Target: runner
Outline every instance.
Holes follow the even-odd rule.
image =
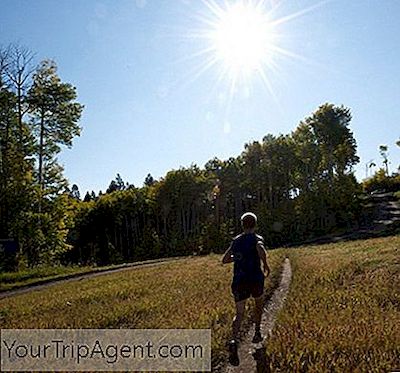
[[[241,221],[243,232],[234,238],[230,246],[223,256],[222,261],[223,264],[234,262],[233,280],[231,287],[235,302],[236,308],[236,314],[233,320],[232,327],[232,339],[229,343],[230,361],[232,365],[239,365],[239,360],[237,352],[240,327],[243,319],[246,301],[251,295],[255,300],[255,333],[252,342],[257,343],[263,340],[261,333],[260,328],[264,299],[263,295],[264,289],[264,278],[269,275],[270,271],[266,258],[266,254],[263,241],[263,237],[255,233],[257,218],[255,214],[248,212],[241,216]],[[261,269],[261,261],[263,264],[263,269]]]

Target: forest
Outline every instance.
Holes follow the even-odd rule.
[[[156,181],[149,173],[142,186],[135,186],[123,180],[119,173],[104,193],[87,193],[82,199],[78,185],[67,182],[57,157],[64,147],[72,147],[73,141],[81,133],[80,120],[84,107],[78,100],[75,86],[60,79],[55,61],[46,59],[35,65],[34,53],[27,49],[14,44],[0,50],[0,239],[14,239],[18,249],[11,264],[3,261],[2,267],[32,267],[42,264],[89,264],[102,265],[162,257],[221,252],[226,248],[232,236],[240,232],[239,218],[244,211],[254,211],[259,217],[259,230],[269,248],[293,244],[337,230],[352,228],[358,224],[361,215],[360,198],[362,187],[354,177],[354,167],[359,161],[356,142],[350,127],[352,117],[350,108],[326,102],[301,121],[291,133],[278,135],[266,134],[261,140],[245,144],[242,153],[225,160],[212,158],[202,168],[194,164],[171,171]]]

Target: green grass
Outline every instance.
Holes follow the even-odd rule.
[[[44,267],[39,267],[16,272],[8,272],[0,273],[0,291],[11,290],[23,286],[30,285],[53,279],[58,279],[73,274],[90,272],[95,268],[88,266],[83,267],[73,266],[42,266]]]
[[[293,278],[287,301],[278,316],[277,324],[266,350],[268,361],[272,372],[388,372],[400,366],[400,236],[281,250],[270,251],[272,275],[266,282],[266,290],[270,293],[278,281],[284,255],[289,255],[293,271]],[[217,366],[226,356],[225,343],[229,337],[234,308],[230,292],[231,266],[221,266],[218,255],[190,258],[153,267],[139,268],[89,279],[54,285],[46,289],[0,300],[0,328],[212,328],[213,367]],[[251,315],[247,312],[247,325]]]
[[[400,236],[392,237],[333,244],[288,250],[293,270],[293,279],[289,295],[284,308],[278,318],[278,322],[272,338],[267,344],[267,358],[272,372],[388,372],[400,367]]]
[[[46,289],[0,300],[0,328],[212,328],[213,366],[217,365],[225,355],[225,344],[230,335],[230,329],[234,311],[234,306],[230,290],[232,265],[221,266],[220,256],[212,255],[206,257],[190,258],[153,267],[139,268],[80,281],[54,285]],[[269,293],[279,277],[284,256],[281,251],[272,251],[269,257],[273,275],[266,281],[266,288]]]
[[[174,259],[172,258],[165,258],[163,259],[159,259],[147,260],[143,262],[139,262],[123,264],[116,264],[98,267],[96,266],[41,266],[16,272],[8,272],[0,273],[0,292],[43,283],[49,282],[53,280],[58,280],[71,277],[78,275],[116,269],[132,265],[139,265],[143,263],[148,263]]]

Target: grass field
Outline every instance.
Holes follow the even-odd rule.
[[[0,273],[0,292],[28,286],[41,284],[55,280],[59,280],[85,274],[117,269],[132,266],[140,265],[146,263],[157,262],[167,260],[172,260],[175,258],[161,258],[159,259],[155,259],[130,263],[116,264],[105,266],[40,266],[15,272],[6,272]]]
[[[87,266],[83,267],[73,266],[42,266],[44,267],[39,267],[16,272],[8,272],[0,273],[0,291],[11,290],[23,286],[35,284],[49,280],[62,278],[72,274],[85,273],[93,271],[94,267]]]
[[[388,372],[400,366],[400,236],[308,247],[271,251],[269,257],[273,273],[266,285],[268,293],[277,284],[284,256],[290,256],[293,272],[293,278],[288,298],[278,318],[275,330],[267,345],[267,357],[272,372]],[[53,286],[39,291],[0,300],[0,328],[212,328],[213,367],[217,366],[225,357],[225,344],[230,334],[230,328],[234,310],[230,292],[231,266],[221,266],[218,255],[190,258],[156,267],[138,268],[128,271]]]
[[[333,244],[297,249],[288,251],[294,274],[288,299],[278,318],[278,323],[273,336],[267,346],[267,356],[272,371],[281,372],[388,372],[400,369],[400,236],[386,238]]]
[[[219,256],[213,255],[206,257],[190,258],[174,263],[164,264],[158,267],[139,268],[119,273],[106,275],[81,281],[55,285],[43,290],[0,300],[0,328],[212,328],[213,366],[218,365],[225,353],[225,343],[229,337],[234,308],[230,291],[231,265],[221,266]],[[270,253],[272,275],[265,285],[269,291],[279,278],[283,257],[280,251]]]

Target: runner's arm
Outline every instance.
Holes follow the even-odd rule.
[[[257,244],[257,249],[259,257],[263,264],[263,269],[265,274],[266,271],[266,276],[269,276],[270,272],[270,269],[267,262],[266,253],[264,245],[262,241],[259,241]]]
[[[233,259],[232,244],[231,244],[225,253],[222,258],[222,263],[225,264],[230,263],[234,261]]]

